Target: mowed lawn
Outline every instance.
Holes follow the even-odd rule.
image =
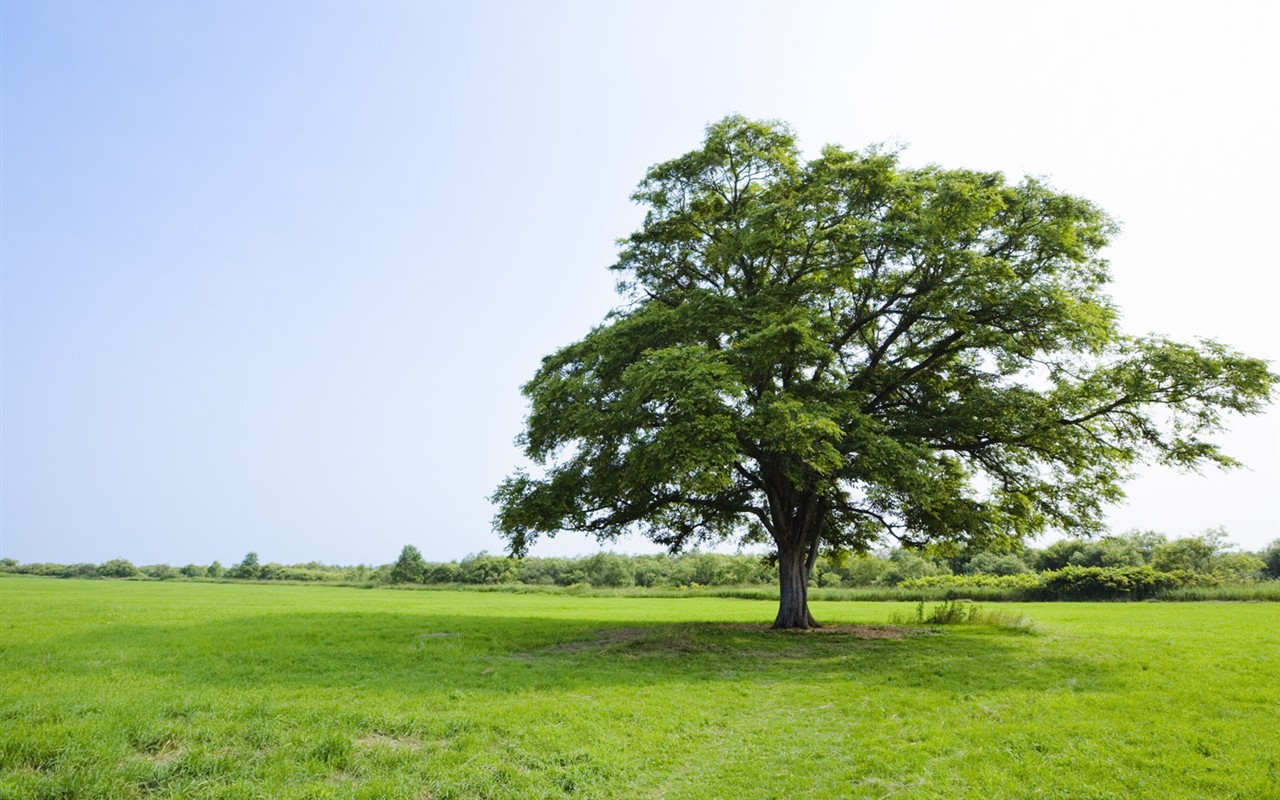
[[[1280,603],[1003,604],[1035,621],[1035,632],[962,625],[898,638],[868,638],[868,631],[777,633],[742,624],[771,622],[773,603],[731,599],[598,598],[563,595],[381,590],[313,586],[77,581],[0,577],[0,798],[488,798],[586,797],[617,798],[1280,798]],[[816,603],[813,612],[823,623],[882,625],[907,603]]]

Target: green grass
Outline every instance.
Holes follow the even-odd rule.
[[[905,638],[868,638],[853,628],[808,634],[773,632],[743,625],[771,621],[774,602],[724,598],[607,597],[228,584],[80,581],[0,578],[0,798],[490,798],[589,797],[628,798],[1280,798],[1280,606],[1268,603],[1012,604],[1001,609],[1034,620],[1034,633],[991,624],[915,629]],[[824,623],[883,626],[892,615],[913,614],[914,603],[816,602],[813,613]]]

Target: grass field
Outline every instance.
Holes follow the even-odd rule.
[[[1012,798],[1280,798],[1280,605],[1223,603],[1038,604],[1000,606],[1035,620],[1035,631],[959,625],[895,638],[865,638],[884,629],[780,634],[742,624],[771,622],[774,603],[742,599],[613,597],[250,585],[0,578],[0,798],[388,798]],[[906,603],[816,602],[813,613],[824,623],[880,626],[915,609]]]

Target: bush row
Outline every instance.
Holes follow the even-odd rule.
[[[1184,570],[1158,571],[1149,566],[1103,567],[1066,566],[1060,569],[1040,573],[1001,576],[987,575],[965,575],[935,576],[909,580],[900,585],[905,589],[948,589],[960,591],[968,589],[991,588],[1008,590],[1025,600],[1083,600],[1148,599],[1175,589],[1218,586],[1223,579],[1211,573],[1200,573]]]

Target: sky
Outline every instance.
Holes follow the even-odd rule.
[[[502,550],[487,496],[522,460],[514,441],[527,410],[519,390],[546,354],[585,335],[618,302],[608,265],[644,215],[628,198],[648,167],[698,147],[705,125],[730,113],[789,122],[810,156],[824,144],[902,146],[904,163],[1032,174],[1103,206],[1124,228],[1108,253],[1125,331],[1218,340],[1254,356],[1280,360],[1280,14],[1275,3],[721,2],[88,2],[4,0],[0,17],[0,553],[24,562],[234,563],[252,549],[265,562],[389,563],[409,543],[433,561]],[[1108,518],[1114,530],[1149,529],[1180,537],[1222,525],[1236,545],[1257,550],[1280,535],[1280,414],[1232,419],[1220,442],[1249,469],[1198,475],[1146,468]],[[538,543],[533,555],[590,554],[600,545],[568,534]],[[633,538],[607,547],[633,553],[654,549]]]

